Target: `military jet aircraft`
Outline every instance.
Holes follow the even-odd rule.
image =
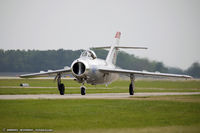
[[[85,95],[86,93],[86,88],[84,85],[85,83],[94,85],[101,84],[109,84],[114,81],[118,78],[120,73],[121,74],[126,75],[130,77],[129,93],[130,95],[134,95],[134,84],[135,76],[137,75],[156,76],[165,77],[186,78],[191,78],[191,76],[185,75],[170,74],[164,73],[155,72],[139,71],[121,69],[117,67],[116,66],[117,53],[119,49],[148,49],[145,47],[131,47],[119,46],[119,42],[121,34],[121,32],[117,32],[115,36],[116,42],[115,44],[111,46],[99,47],[95,47],[93,48],[109,49],[109,51],[106,60],[98,59],[95,53],[91,50],[86,50],[81,53],[80,58],[76,59],[71,65],[71,67],[65,67],[64,69],[54,70],[50,70],[46,72],[42,71],[38,73],[34,73],[22,75],[19,76],[22,78],[30,78],[37,77],[50,76],[55,75],[55,80],[57,80],[58,89],[60,93],[60,95],[64,95],[65,91],[65,87],[63,83],[61,83],[61,78],[63,74],[71,73],[75,78],[76,82],[82,83],[82,86],[80,87],[81,91],[81,95]]]

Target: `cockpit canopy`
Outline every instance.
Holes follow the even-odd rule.
[[[90,50],[86,50],[82,52],[80,56],[81,57],[86,57],[94,59],[98,58],[97,57],[94,51]]]

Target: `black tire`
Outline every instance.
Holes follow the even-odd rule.
[[[134,95],[134,90],[133,89],[134,85],[131,83],[129,86],[129,93],[130,95]]]
[[[58,88],[60,93],[60,95],[64,95],[65,92],[65,88],[64,84],[61,83]]]
[[[86,94],[85,87],[81,87],[81,95],[85,95]]]

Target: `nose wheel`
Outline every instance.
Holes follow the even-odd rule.
[[[79,87],[81,88],[81,95],[85,95],[86,94],[86,90],[84,86]]]

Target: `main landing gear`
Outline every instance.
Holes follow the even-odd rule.
[[[59,89],[60,95],[64,95],[65,91],[65,87],[63,83],[61,83],[61,74],[58,74],[55,79],[57,79],[58,91]]]
[[[134,87],[135,89],[134,83],[135,77],[132,73],[130,76],[130,78],[131,82],[129,86],[129,93],[130,95],[134,95]]]

